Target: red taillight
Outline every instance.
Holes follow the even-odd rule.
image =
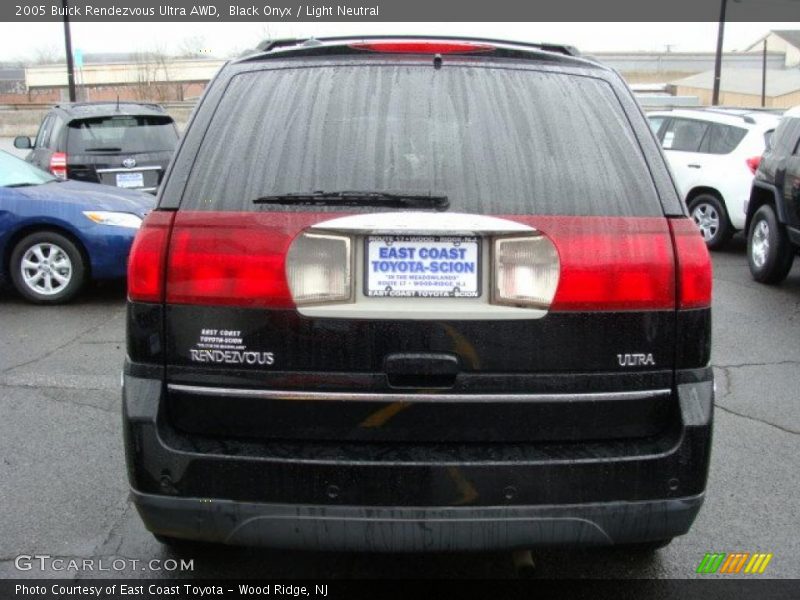
[[[249,213],[245,219],[241,213],[222,213],[181,211],[171,220],[173,213],[153,212],[145,221],[132,249],[129,271],[129,295],[132,300],[161,301],[165,298],[167,303],[280,308],[294,308],[295,304],[287,281],[286,262],[290,246],[298,233],[329,215],[310,213]],[[512,220],[529,224],[548,236],[557,250],[561,273],[550,311],[670,310],[706,307],[711,303],[711,272],[708,251],[694,223],[689,219],[595,217],[530,217],[508,216]],[[169,257],[163,259],[169,241]]]
[[[761,161],[762,156],[757,156],[746,159],[746,164],[754,175],[757,171]]]
[[[674,257],[669,229],[664,218],[576,217],[542,216],[538,217],[507,217],[514,220],[523,221],[540,230],[550,238],[558,251],[561,271],[557,290],[550,308],[553,312],[572,311],[664,310],[674,308],[676,299]]]
[[[675,252],[678,265],[678,308],[683,309],[704,308],[711,306],[712,290],[712,268],[709,253],[703,238],[694,222],[688,218],[669,220],[675,248]]]
[[[67,155],[62,152],[54,152],[51,156],[49,167],[49,169],[52,174],[60,179],[67,179]]]
[[[173,218],[175,213],[164,211],[153,211],[144,220],[134,240],[129,257],[128,268],[128,297],[131,301],[152,302],[164,302],[164,271],[166,255]]]
[[[257,214],[198,212],[179,212],[174,222],[167,265],[166,302],[180,304],[227,305],[279,308],[294,307],[285,272],[286,255],[292,240],[304,224],[296,227],[291,222],[307,218],[311,213],[300,213],[290,216],[265,213]]]
[[[375,52],[388,53],[427,54],[458,54],[488,52],[494,50],[494,46],[478,43],[417,40],[407,41],[379,41],[351,44],[350,48]]]

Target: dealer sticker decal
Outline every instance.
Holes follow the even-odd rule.
[[[240,330],[215,329],[203,328],[200,333],[198,341],[190,351],[190,358],[191,362],[270,366],[274,364],[274,356],[273,352],[249,351],[243,341]]]

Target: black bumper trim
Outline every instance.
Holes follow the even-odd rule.
[[[168,536],[226,544],[297,549],[388,552],[477,551],[562,545],[596,546],[660,540],[687,533],[704,500],[704,494],[683,498],[634,502],[616,502],[558,505],[494,507],[403,507],[325,506],[263,503],[203,498],[173,497],[142,493],[132,489],[131,496],[147,528],[154,533]]]

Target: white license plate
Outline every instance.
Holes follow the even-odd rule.
[[[116,173],[116,186],[124,188],[135,188],[144,187],[143,173],[139,172],[133,173]]]
[[[395,298],[400,297],[470,298],[480,297],[480,256],[479,241],[477,237],[445,236],[368,236],[366,242],[365,263],[365,295],[369,297]]]

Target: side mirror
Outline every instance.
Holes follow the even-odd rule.
[[[18,136],[14,138],[14,147],[20,149],[32,149],[32,144],[30,138],[26,136]]]

